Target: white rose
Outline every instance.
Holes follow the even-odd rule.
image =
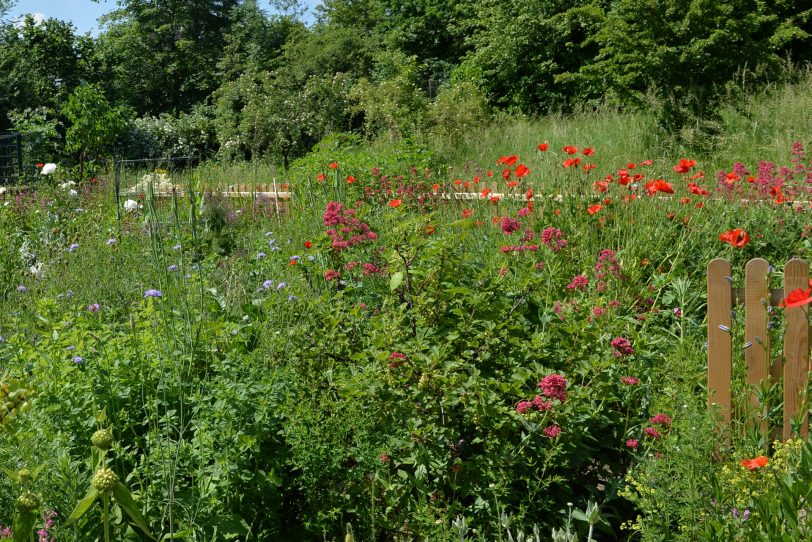
[[[48,175],[54,173],[56,169],[56,164],[52,163],[46,163],[43,167],[41,173],[41,175]]]
[[[138,204],[135,200],[127,199],[124,203],[123,208],[128,212],[132,212],[137,210],[138,208]]]

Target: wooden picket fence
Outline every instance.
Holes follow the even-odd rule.
[[[791,259],[784,267],[784,289],[770,289],[768,278],[770,266],[765,259],[752,259],[745,265],[745,285],[743,289],[732,287],[731,264],[725,259],[714,259],[709,263],[707,272],[708,350],[708,405],[719,408],[725,421],[730,423],[732,410],[731,391],[733,368],[733,339],[731,331],[733,310],[738,304],[745,304],[744,352],[746,367],[746,381],[752,390],[749,400],[751,409],[756,415],[755,423],[766,433],[766,405],[760,405],[756,388],[769,379],[777,380],[783,377],[783,426],[781,434],[785,440],[793,434],[793,420],[799,421],[798,432],[803,436],[807,436],[809,407],[807,393],[810,364],[810,344],[809,305],[785,309],[786,330],[783,339],[783,356],[771,360],[770,332],[768,326],[771,311],[787,293],[800,288],[809,288],[809,263],[800,259]]]

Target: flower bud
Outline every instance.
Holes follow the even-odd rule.
[[[95,474],[92,480],[92,485],[99,493],[106,494],[111,492],[118,482],[119,480],[116,474],[110,468],[100,468]]]
[[[95,431],[91,438],[92,445],[101,450],[106,450],[110,449],[113,443],[113,437],[112,432],[108,429],[102,429]]]
[[[31,491],[26,491],[17,498],[16,507],[19,512],[24,513],[28,513],[37,511],[41,503],[39,497]]]

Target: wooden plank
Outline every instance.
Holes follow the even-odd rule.
[[[768,314],[767,310],[771,294],[768,283],[769,265],[767,261],[760,258],[749,260],[745,267],[745,359],[747,370],[747,383],[750,387],[750,400],[751,412],[755,415],[754,422],[766,434],[766,416],[768,404],[762,405],[759,396],[758,390],[768,379],[768,371],[770,347],[770,337],[768,331]]]
[[[725,422],[729,423],[731,419],[732,340],[730,329],[731,324],[732,288],[728,279],[731,275],[731,267],[729,262],[723,259],[718,258],[711,261],[708,265],[707,275],[708,279],[707,303],[708,307],[708,403],[709,407],[718,406]]]
[[[788,439],[792,437],[792,421],[796,418],[800,419],[799,434],[805,438],[808,431],[808,405],[806,393],[809,369],[809,305],[785,309],[786,330],[784,340],[784,411],[783,438]],[[784,290],[789,293],[799,288],[804,289],[808,288],[809,274],[809,264],[803,260],[793,259],[786,264],[784,272]]]
[[[779,306],[780,301],[784,299],[784,288],[775,288],[770,290],[769,304],[774,307]],[[731,308],[735,308],[736,305],[741,305],[745,303],[745,288],[734,288],[733,305]]]

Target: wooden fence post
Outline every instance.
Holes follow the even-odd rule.
[[[731,421],[731,393],[730,389],[732,374],[732,338],[730,333],[731,319],[731,311],[733,304],[733,291],[730,283],[731,271],[730,263],[726,260],[717,258],[709,263],[707,272],[708,282],[707,301],[708,323],[708,403],[710,407],[717,405],[726,424]]]
[[[765,420],[768,405],[762,405],[759,398],[758,389],[763,383],[768,381],[768,371],[770,347],[770,340],[768,330],[768,316],[767,308],[771,299],[768,281],[769,265],[766,260],[758,258],[749,261],[745,268],[745,357],[747,372],[747,384],[751,386],[750,405],[758,427],[764,432],[768,429]]]
[[[784,402],[783,435],[785,440],[792,436],[792,421],[800,414],[799,434],[805,438],[808,431],[808,412],[807,389],[809,369],[809,334],[808,305],[785,309],[786,333],[784,339]],[[784,291],[787,296],[794,290],[808,288],[809,274],[809,264],[803,260],[793,259],[786,264],[784,272]]]

